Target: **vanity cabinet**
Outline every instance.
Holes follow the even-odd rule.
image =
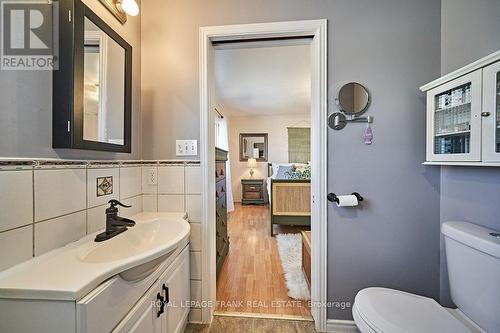
[[[186,248],[176,260],[165,272],[139,301],[134,307],[112,332],[117,333],[182,333],[184,329],[189,311],[190,292],[189,285],[189,254]],[[96,331],[86,331],[89,332],[98,332]]]
[[[421,87],[427,94],[426,164],[459,165],[500,165],[500,51]]]
[[[70,300],[0,299],[0,332],[19,333],[31,332],[44,333],[124,333],[128,332],[137,333],[182,333],[186,325],[190,308],[190,272],[188,239],[182,241],[181,246],[171,253],[146,277],[138,281],[126,281],[118,275],[106,280],[80,300]]]

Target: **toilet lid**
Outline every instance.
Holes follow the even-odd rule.
[[[404,332],[413,333],[419,333],[423,332],[430,333],[470,333],[471,331],[445,309],[432,299],[395,290],[383,288],[367,288],[359,292],[356,296],[353,310],[364,322],[368,326],[375,332],[380,333],[400,333]]]

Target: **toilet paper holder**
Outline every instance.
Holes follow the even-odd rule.
[[[327,196],[328,201],[337,203],[338,205],[339,201],[339,200],[336,194],[334,193],[329,193]],[[360,202],[364,200],[364,198],[357,192],[353,192],[352,195],[356,196],[357,200]]]

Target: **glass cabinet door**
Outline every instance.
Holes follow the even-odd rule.
[[[479,70],[442,85],[428,92],[428,100],[427,161],[480,161],[481,127],[480,113],[481,107],[481,71]]]
[[[488,162],[500,162],[500,61],[489,66],[484,68],[483,73],[483,107],[482,111],[483,129],[483,161]]]

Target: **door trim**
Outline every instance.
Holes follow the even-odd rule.
[[[312,175],[311,216],[312,245],[311,298],[312,304],[311,311],[318,331],[326,331],[327,271],[327,109],[327,19],[313,20],[265,23],[204,27],[199,29],[199,74],[200,96],[200,157],[202,172],[202,251],[201,255],[202,277],[202,302],[208,306],[202,307],[202,322],[210,323],[213,317],[216,302],[215,209],[215,130],[213,125],[216,116],[212,110],[214,86],[214,64],[213,60],[214,50],[212,42],[224,40],[313,36],[311,44],[311,96],[312,152]]]

